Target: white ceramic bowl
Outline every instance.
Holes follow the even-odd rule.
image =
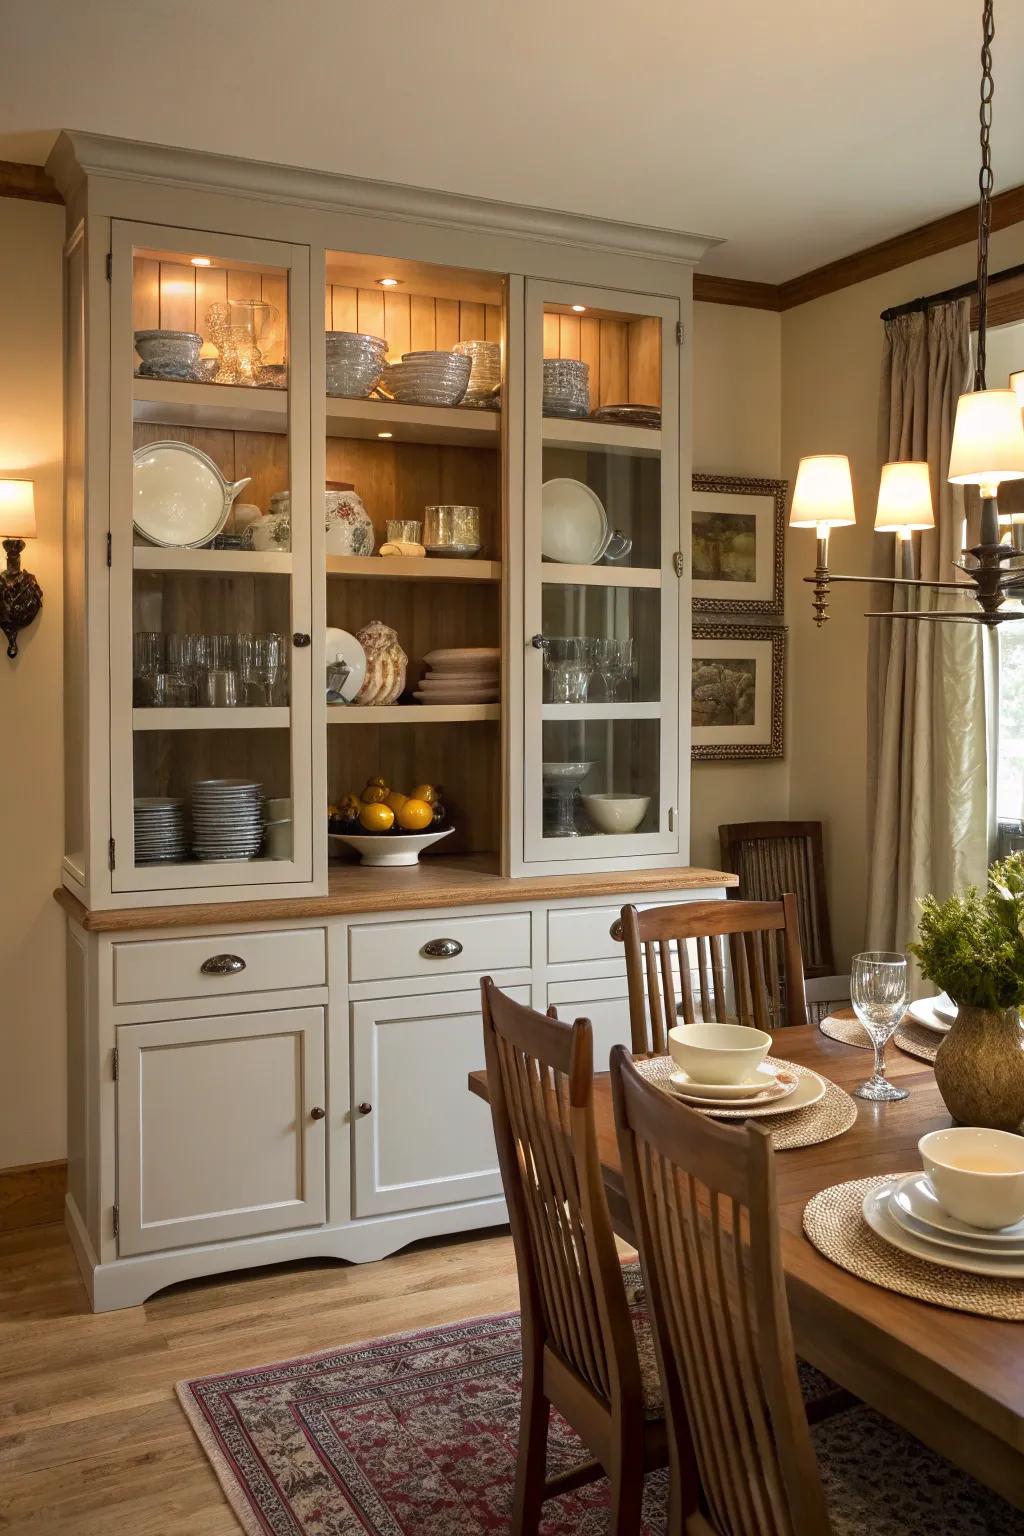
[[[673,1061],[695,1082],[707,1084],[734,1084],[751,1081],[772,1043],[771,1035],[752,1027],[716,1023],[675,1026],[669,1032],[669,1048]]]
[[[641,824],[649,808],[651,797],[640,795],[620,795],[609,793],[588,793],[581,796],[587,816],[601,832],[612,834],[632,833]]]
[[[361,865],[384,867],[397,867],[415,865],[421,852],[449,834],[454,828],[448,828],[443,830],[423,833],[355,834],[342,833],[329,835],[328,840],[331,845],[347,845],[359,853]]]
[[[970,1127],[953,1127],[925,1134],[918,1143],[925,1171],[940,1203],[949,1214],[971,1225],[988,1230],[1010,1226],[1024,1219],[1024,1136],[998,1130]],[[964,1166],[975,1161],[976,1167]]]

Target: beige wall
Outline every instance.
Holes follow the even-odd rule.
[[[694,467],[696,471],[775,478],[781,471],[781,315],[765,311],[699,303],[694,308]],[[790,752],[787,747],[786,759],[778,762],[694,763],[691,781],[691,862],[717,868],[719,864],[718,825],[730,821],[782,818],[788,815]]]
[[[44,593],[43,613],[21,637],[19,657],[12,663],[0,648],[0,999],[0,1168],[61,1157],[65,1146],[64,922],[51,894],[59,879],[62,851],[61,686],[61,254],[65,210],[57,206],[0,198],[0,474],[33,478],[39,538],[27,545],[22,563],[37,576]]]
[[[820,632],[813,626],[808,588],[800,579],[814,568],[814,531],[796,531],[787,539],[787,620],[789,625],[790,765],[790,812],[793,817],[821,819],[825,824],[831,912],[839,965],[863,943],[867,866],[866,749],[866,675],[869,587],[832,590],[831,619]],[[857,528],[838,530],[831,540],[830,564],[838,571],[864,574],[870,567],[878,473],[876,433],[882,336],[879,314],[885,308],[971,279],[974,272],[974,248],[965,246],[896,270],[782,314],[782,472],[792,480],[800,455],[817,452],[844,452],[850,455],[858,517]],[[1024,224],[992,236],[992,270],[1024,260]],[[1006,379],[991,377],[988,383],[1005,385]]]

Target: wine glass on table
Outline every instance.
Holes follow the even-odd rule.
[[[907,962],[905,956],[894,952],[870,951],[854,955],[851,971],[851,1000],[856,1014],[871,1039],[874,1052],[874,1069],[872,1077],[853,1090],[855,1096],[877,1102],[901,1100],[908,1097],[908,1090],[894,1086],[885,1076],[885,1047],[902,1019],[907,1003]]]

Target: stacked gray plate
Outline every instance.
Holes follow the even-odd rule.
[[[497,404],[496,393],[501,381],[501,348],[498,342],[474,340],[458,342],[454,348],[455,354],[468,356],[472,362],[468,387],[461,404],[481,408],[495,408]]]
[[[186,835],[184,800],[166,797],[135,797],[134,803],[135,864],[181,861],[188,856],[188,844]]]
[[[205,862],[248,860],[259,854],[263,839],[262,787],[259,783],[242,779],[211,779],[195,782],[192,787],[193,851],[197,858]]]
[[[587,417],[590,410],[589,364],[575,359],[543,359],[543,414],[549,416],[572,417]]]
[[[388,366],[381,382],[383,387],[398,403],[450,406],[461,402],[468,387],[472,364],[470,357],[450,352],[425,351],[403,354],[402,362]]]
[[[641,426],[651,428],[659,428],[661,424],[661,412],[658,406],[646,404],[627,404],[608,404],[593,411],[592,419],[596,422]]]
[[[326,368],[326,391],[329,396],[348,398],[366,398],[377,384],[384,369],[387,346],[385,339],[366,334],[340,331],[327,331],[325,338]]]

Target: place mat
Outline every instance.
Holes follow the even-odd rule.
[[[863,1026],[851,1009],[828,1015],[818,1023],[820,1031],[829,1038],[860,1048],[871,1049],[871,1043]]]
[[[785,1115],[764,1120],[765,1127],[771,1131],[774,1150],[792,1149],[824,1142],[842,1134],[857,1121],[857,1107],[855,1101],[843,1090],[825,1077],[826,1094],[814,1104]],[[672,1073],[677,1069],[671,1057],[662,1056],[635,1061],[637,1069],[648,1081],[665,1085]],[[785,1068],[801,1076],[807,1075],[808,1070],[796,1063],[767,1056],[764,1061],[769,1065]],[[717,1120],[746,1120],[752,1118],[747,1110],[715,1110],[713,1118]],[[709,1111],[697,1109],[697,1113],[711,1116]]]
[[[897,1046],[906,1053],[934,1064],[937,1051],[943,1037],[936,1037],[935,1033],[909,1019],[897,1029],[893,1038]]]
[[[878,1236],[865,1222],[862,1210],[865,1195],[879,1185],[901,1175],[891,1174],[839,1184],[822,1190],[807,1203],[803,1215],[803,1230],[808,1239],[826,1258],[848,1272],[875,1285],[931,1304],[1009,1321],[1024,1321],[1024,1286],[1022,1282],[960,1272],[898,1250]]]

